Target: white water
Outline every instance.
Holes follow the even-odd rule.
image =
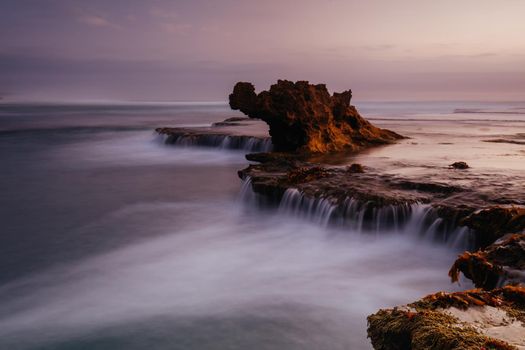
[[[279,207],[279,212],[283,214],[301,218],[308,220],[324,227],[328,225],[339,227],[343,230],[357,234],[375,234],[382,235],[394,233],[410,235],[414,238],[421,239],[431,242],[440,242],[458,250],[473,249],[473,233],[466,227],[446,227],[430,205],[416,203],[412,204],[389,205],[380,208],[349,198],[340,204],[330,198],[309,198],[294,188],[289,188],[284,194]],[[243,193],[249,192],[251,182],[248,178],[243,188]]]
[[[192,348],[208,347],[205,338],[222,339],[242,330],[246,318],[255,320],[254,332],[260,336],[241,340],[246,344],[263,339],[279,330],[280,342],[288,347],[313,349],[368,348],[365,336],[365,317],[379,308],[406,302],[449,285],[445,271],[455,255],[448,247],[415,240],[411,237],[399,235],[358,235],[344,230],[324,228],[318,225],[277,214],[246,211],[237,203],[225,202],[212,205],[197,205],[185,203],[164,203],[136,206],[112,216],[110,220],[127,220],[129,216],[181,211],[198,212],[201,221],[188,223],[181,227],[166,228],[165,235],[128,246],[1,287],[0,297],[4,301],[0,309],[0,348],[23,349],[37,345],[60,344],[70,340],[101,336],[127,328],[134,330],[134,322],[159,323],[158,316],[173,326],[173,332],[177,333],[178,322],[189,321],[196,327],[207,319],[229,322],[232,328],[189,340]],[[263,340],[259,348],[266,348]]]

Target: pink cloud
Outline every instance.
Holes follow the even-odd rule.
[[[93,15],[84,15],[79,18],[78,21],[93,27],[102,27],[118,29],[122,28],[120,26],[116,24],[111,22],[105,18],[101,16]]]

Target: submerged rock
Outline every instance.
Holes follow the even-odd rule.
[[[242,112],[252,118],[259,118],[267,123],[275,151],[328,152],[347,150],[355,151],[368,146],[391,143],[404,137],[389,130],[377,128],[360,116],[355,107],[350,105],[352,95],[350,90],[330,95],[324,84],[313,85],[305,81],[292,82],[285,80],[279,80],[276,84],[272,85],[268,91],[263,91],[257,94],[253,85],[247,82],[240,82],[236,84],[229,98],[231,108]]]
[[[525,145],[525,133],[518,133],[514,135],[509,135],[504,138],[492,139],[483,140],[483,142],[501,143],[505,143],[521,145]]]
[[[464,274],[466,278],[471,279],[477,288],[491,289],[496,288],[499,284],[510,283],[525,283],[525,234],[512,234],[504,237],[485,249],[474,252],[466,252],[459,256],[451,268],[449,272],[452,282],[458,282],[460,273]]]
[[[452,293],[446,293],[440,292],[426,297],[421,300],[408,305],[379,311],[368,317],[368,335],[375,350],[426,349],[517,349],[525,346],[525,294],[525,287],[508,286],[490,292],[479,290],[474,290]]]

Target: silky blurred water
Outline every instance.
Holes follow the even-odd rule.
[[[420,236],[417,232],[385,232],[373,235],[324,225],[281,211],[264,210],[238,198],[242,184],[235,172],[248,164],[242,151],[168,146],[152,132],[158,126],[206,125],[237,115],[222,104],[4,105],[0,105],[0,225],[0,349],[367,349],[366,316],[381,308],[409,302],[435,291],[463,288],[449,284],[446,272],[459,251]],[[504,115],[513,122],[502,121],[500,114],[451,113],[457,108],[482,108],[477,104],[395,105],[375,104],[357,106],[382,125],[411,134],[412,142],[435,144],[448,133],[469,134],[493,153],[496,166],[480,162],[478,152],[464,152],[470,162],[484,164],[483,172],[497,177],[506,159],[501,153],[512,154],[513,169],[519,173],[525,156],[520,145],[481,143],[480,135],[513,135],[523,131],[523,114]],[[362,162],[392,171],[402,161],[417,169],[422,156],[406,154],[410,143],[401,143],[402,157],[387,147],[362,155]],[[515,105],[482,105],[484,109],[522,111]],[[439,166],[447,162],[438,151],[430,160]],[[476,128],[468,126],[477,117]]]

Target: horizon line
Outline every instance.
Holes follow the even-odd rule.
[[[220,105],[229,104],[228,100],[182,100],[178,101],[170,100],[101,100],[99,99],[75,100],[29,99],[0,99],[0,105],[19,104],[29,104],[52,105],[60,104],[65,105],[78,105],[87,104],[91,105],[120,104],[139,104],[192,105]],[[390,100],[386,99],[379,99],[375,100],[371,99],[363,99],[357,101],[367,103],[449,103],[453,102],[458,103],[478,103],[482,102],[489,103],[525,103],[525,99],[515,100],[477,99],[436,99],[414,100],[408,100],[404,99],[400,100],[394,99]]]

